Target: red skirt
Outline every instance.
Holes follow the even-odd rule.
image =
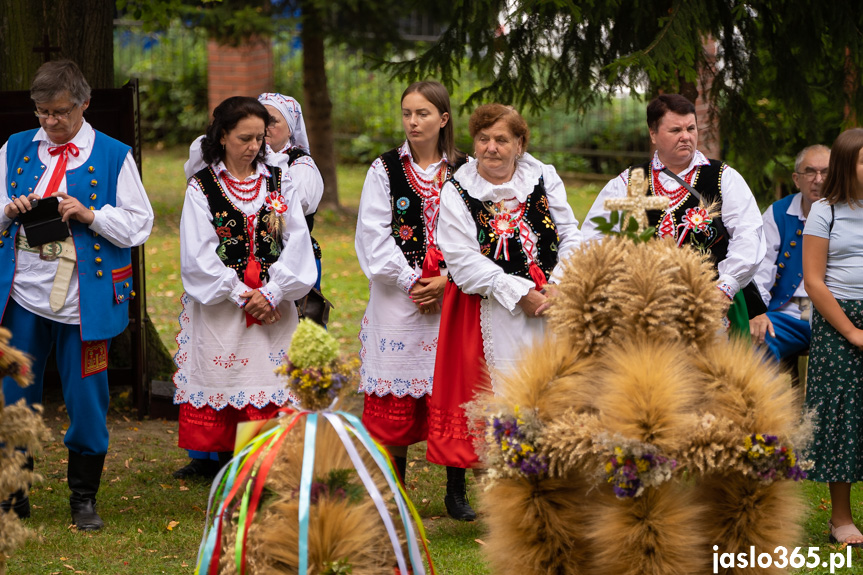
[[[478,459],[473,445],[474,437],[470,432],[469,423],[462,405],[475,399],[477,393],[488,388],[490,384],[485,361],[480,320],[480,310],[481,296],[464,294],[454,283],[450,282],[446,286],[434,373],[433,392],[429,399],[429,424],[427,450],[427,459],[431,462],[448,466],[466,468],[476,466]]]
[[[188,403],[180,404],[178,440],[179,447],[184,449],[207,452],[234,452],[237,424],[246,421],[266,420],[276,416],[280,406],[271,403],[260,409],[250,404],[241,409],[228,406],[218,411],[207,405],[200,408],[196,408]]]
[[[384,446],[408,446],[427,439],[428,429],[428,417],[427,396],[416,398],[409,395],[400,398],[390,394],[380,397],[373,394],[365,394],[362,422],[371,435]]]

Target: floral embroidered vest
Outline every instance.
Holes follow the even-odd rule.
[[[208,166],[194,175],[208,201],[214,227],[220,241],[216,253],[224,264],[234,270],[242,281],[250,252],[250,244],[246,229],[246,216],[242,211],[235,207],[222,188],[214,171]],[[279,214],[267,210],[265,202],[257,213],[254,243],[254,254],[261,266],[260,281],[265,284],[269,280],[268,269],[280,256],[282,247],[280,242],[275,240],[268,231],[268,222],[271,217],[279,217]],[[281,171],[278,167],[266,166],[272,176],[266,180],[266,188],[260,192],[266,194],[274,184],[278,190],[281,180]]]
[[[315,259],[320,260],[322,259],[322,251],[320,245],[315,238],[311,236],[314,226],[314,217],[316,212],[304,216],[309,230]],[[310,156],[306,151],[299,147],[295,146],[290,148],[284,152],[289,157],[288,165],[291,166],[301,157]]]
[[[481,253],[490,259],[508,274],[534,281],[529,272],[530,262],[523,248],[521,235],[516,231],[506,241],[506,247],[495,256],[498,235],[491,223],[494,217],[490,209],[494,202],[483,202],[470,196],[457,180],[450,178],[451,182],[460,194],[475,222]],[[558,251],[559,237],[556,226],[550,214],[543,178],[541,176],[531,195],[526,199],[522,219],[537,238],[536,249],[536,263],[548,279],[553,270],[558,261]],[[507,260],[505,252],[510,256]]]
[[[409,182],[403,162],[399,155],[399,149],[395,148],[385,153],[380,156],[390,181],[391,220],[392,234],[397,244],[404,254],[409,264],[414,267],[421,266],[426,255],[427,247],[426,221],[423,214],[424,206],[424,198]],[[454,166],[448,164],[442,181],[446,181],[466,160],[462,159]],[[439,203],[439,196],[436,196],[436,202]]]
[[[691,245],[701,251],[709,254],[714,265],[726,258],[729,240],[729,235],[722,221],[721,213],[705,225],[698,225],[697,214],[699,207],[699,200],[687,192],[684,198],[676,205],[672,203],[667,211],[655,210],[647,210],[649,225],[656,228],[656,236],[673,235],[674,239],[679,239],[681,233],[686,233],[683,243]],[[716,201],[721,202],[721,177],[728,164],[710,159],[710,164],[696,167],[690,172],[693,176],[689,184],[701,194],[706,205]],[[659,185],[658,176],[660,172],[652,169],[652,161],[638,166],[631,166],[630,175],[633,168],[643,167],[645,174],[649,174],[649,194],[657,197],[656,189]],[[667,213],[669,218],[665,219]]]

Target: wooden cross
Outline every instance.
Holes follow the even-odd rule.
[[[666,210],[669,204],[669,198],[658,196],[651,197],[645,196],[649,186],[642,168],[632,170],[627,188],[627,196],[623,198],[613,198],[605,200],[604,208],[609,211],[621,210],[635,219],[638,224],[638,232],[644,231],[648,226],[647,210]],[[620,226],[623,231],[627,223],[621,218]]]
[[[43,53],[43,63],[48,62],[51,58],[51,52],[61,52],[61,47],[54,47],[50,46],[50,42],[48,34],[43,34],[43,42],[41,47],[37,46],[31,50],[35,53]]]

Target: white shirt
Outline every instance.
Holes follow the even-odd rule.
[[[216,253],[220,240],[212,223],[213,217],[206,197],[195,179],[190,179],[186,191],[180,226],[181,254],[181,275],[185,291],[194,300],[205,305],[216,303],[229,299],[239,306],[244,302],[240,294],[252,289],[241,281],[234,269],[227,267]],[[282,217],[285,223],[282,239],[282,250],[278,260],[269,267],[269,282],[260,289],[274,307],[285,299],[297,300],[307,294],[314,283],[317,275],[309,233],[299,203],[296,199],[289,171],[283,170],[281,188],[282,194],[289,207]],[[247,216],[257,213],[263,205],[266,191],[263,185],[261,192],[253,201],[242,202],[230,196],[231,203]],[[244,181],[250,181],[262,174],[267,177],[271,174],[263,164],[256,164],[256,171]],[[223,163],[219,162],[214,168],[224,189],[223,177],[228,173]]]
[[[289,158],[286,154],[274,152],[267,144],[267,155],[264,161],[270,165],[281,168],[283,172],[290,171],[297,198],[301,204],[304,215],[310,215],[316,212],[324,191],[324,185],[321,174],[311,156],[304,156],[296,160],[293,165],[289,165]],[[184,165],[184,172],[187,180],[199,171],[207,166],[203,159],[201,152],[201,141],[206,136],[199,136],[190,146],[189,158]]]
[[[721,213],[722,221],[730,235],[726,259],[717,263],[719,278],[717,284],[724,287],[724,291],[732,296],[751,281],[765,253],[765,247],[762,235],[762,218],[752,192],[741,175],[730,166],[722,172],[721,187]],[[605,199],[626,197],[629,169],[609,182],[601,191],[587,215],[581,229],[586,240],[603,238],[602,234],[591,220],[594,216],[608,218],[610,212],[604,208]],[[689,165],[677,175],[682,179],[698,166],[708,165],[709,161],[700,151],[696,151]],[[670,176],[659,172],[659,181],[666,189],[675,190],[681,185]],[[652,168],[660,170],[665,167],[655,152],[652,162]]]
[[[99,234],[118,247],[129,248],[143,244],[149,236],[153,222],[153,212],[130,150],[126,157],[117,178],[116,193],[116,205],[107,205],[93,212],[94,220],[89,226],[90,230]],[[15,276],[11,296],[20,306],[35,314],[63,324],[80,324],[77,267],[73,273],[64,306],[56,312],[51,310],[49,299],[59,261],[43,261],[37,253],[18,250]],[[47,149],[57,145],[49,140],[44,130],[40,128],[32,140],[39,142],[38,153],[39,161],[47,168],[32,193],[43,195],[61,155],[51,156]],[[68,155],[66,170],[73,170],[86,163],[92,152],[96,132],[85,119],[77,134],[69,141],[79,148],[79,156]],[[0,230],[8,228],[11,222],[3,209],[11,200],[7,194],[7,143],[0,150]],[[65,173],[57,191],[66,192]]]
[[[392,235],[392,204],[390,194],[390,180],[380,156],[372,164],[367,173],[360,200],[355,240],[355,247],[360,266],[367,277],[374,282],[382,282],[396,286],[406,292],[410,290],[420,276],[420,269],[415,270],[408,262]],[[446,160],[445,156],[423,169],[413,160],[408,143],[406,141],[399,149],[399,158],[409,157],[414,170],[423,178],[430,179],[434,176]]]
[[[770,305],[771,297],[770,291],[775,283],[775,277],[779,252],[782,246],[782,240],[775,220],[773,204],[762,213],[763,225],[763,233],[767,252],[757,270],[754,280],[758,287],[760,294],[766,305]],[[800,221],[805,222],[807,218],[803,215],[801,194],[797,192],[792,199],[786,212],[789,216],[796,216]],[[779,311],[800,319],[800,310],[796,303],[789,301]],[[794,297],[809,297],[804,287],[803,278],[800,278],[799,284],[794,293]],[[802,242],[802,238],[797,240]]]

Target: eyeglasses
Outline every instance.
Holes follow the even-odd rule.
[[[826,177],[828,173],[828,169],[817,170],[812,168],[807,168],[802,172],[794,172],[797,174],[805,178],[810,181],[814,181],[817,175],[821,176],[822,180],[826,180]]]
[[[68,119],[70,115],[74,110],[77,106],[77,103],[67,110],[51,113],[45,113],[38,110],[34,111],[35,116],[40,119],[47,119],[51,117],[58,121],[63,121]]]

